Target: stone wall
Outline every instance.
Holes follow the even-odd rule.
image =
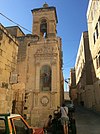
[[[12,112],[12,105],[13,91],[11,89],[11,84],[13,83],[10,83],[11,73],[12,73],[16,70],[17,60],[18,47],[18,43],[14,37],[10,34],[8,32],[5,27],[1,24],[0,25],[0,113],[7,112]]]
[[[0,113],[11,113],[12,111],[12,101],[13,97],[12,99],[13,94],[12,90],[6,89],[4,88],[0,88]]]

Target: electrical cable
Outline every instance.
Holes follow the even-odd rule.
[[[31,33],[33,33],[31,31],[25,28],[19,24],[15,22],[3,14],[1,12],[0,15],[2,16],[11,22],[15,24],[25,30]]]

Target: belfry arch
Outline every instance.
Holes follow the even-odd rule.
[[[40,35],[45,38],[47,37],[47,26],[48,28],[47,20],[46,19],[42,19],[40,22]]]

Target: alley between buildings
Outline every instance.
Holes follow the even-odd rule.
[[[100,114],[96,113],[81,106],[80,106],[76,107],[76,109],[75,116],[76,120],[77,134],[100,134]]]

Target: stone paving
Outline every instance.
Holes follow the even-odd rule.
[[[100,134],[100,114],[98,114],[85,108],[81,106],[77,106],[79,107],[76,107],[75,118],[76,120],[77,134]]]

